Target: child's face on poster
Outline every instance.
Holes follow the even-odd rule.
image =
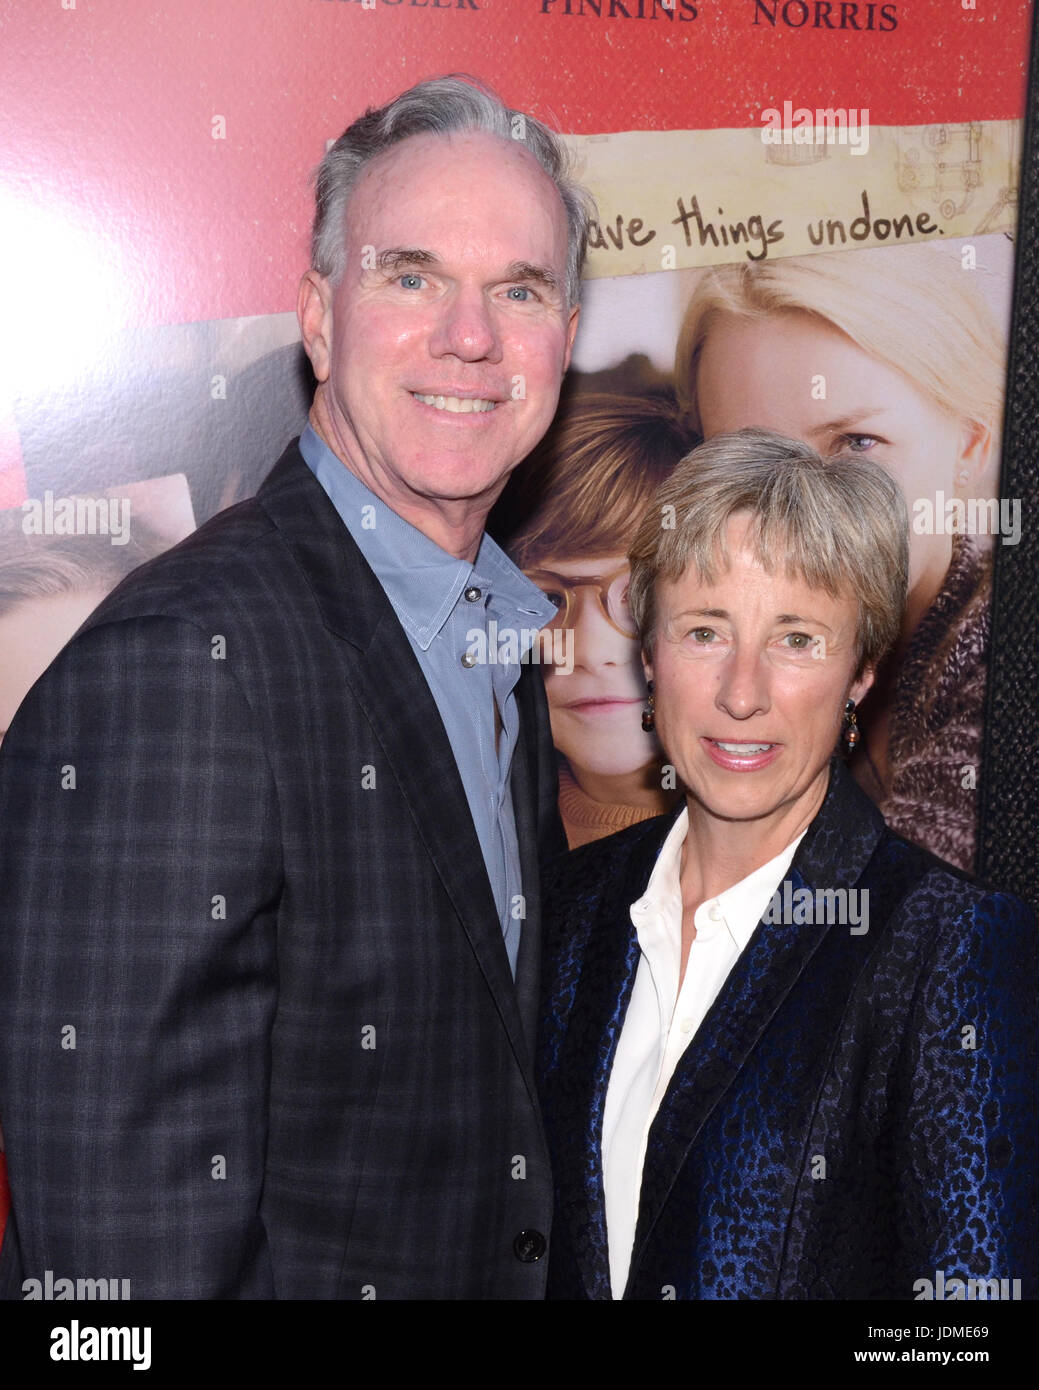
[[[546,665],[545,673],[553,739],[556,749],[566,757],[579,783],[585,773],[601,778],[627,776],[649,765],[659,754],[657,743],[642,730],[641,717],[647,695],[637,637],[618,630],[603,604],[597,583],[576,581],[597,581],[620,572],[622,582],[628,573],[625,555],[575,559],[551,556],[539,564],[539,568],[574,583],[567,625],[572,630],[573,668],[569,674]]]

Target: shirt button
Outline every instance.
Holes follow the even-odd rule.
[[[465,668],[470,669],[476,665],[477,661],[477,655],[474,650],[468,649],[461,655],[461,663]]]
[[[693,1021],[691,1018],[687,1018],[682,1021],[680,1026],[682,1034],[688,1034],[692,1031],[693,1025]]]
[[[722,912],[719,905],[716,903],[712,903],[707,912],[709,919],[716,922],[722,919]]]
[[[533,1263],[540,1259],[544,1254],[547,1248],[547,1243],[544,1236],[538,1230],[522,1230],[514,1239],[513,1246],[515,1255],[523,1263]]]
[[[468,586],[464,591],[464,597],[469,603],[474,603],[480,600],[482,596],[482,592],[477,586]]]

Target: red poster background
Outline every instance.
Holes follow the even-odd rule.
[[[1023,113],[1030,4],[1025,0],[977,0],[977,9],[963,9],[962,0],[900,0],[893,4],[778,0],[773,28],[771,0],[675,0],[675,11],[641,0],[379,0],[371,10],[356,0],[83,0],[16,0],[0,28],[0,184],[11,196],[76,213],[106,244],[125,292],[116,310],[121,327],[280,312],[292,307],[306,248],[312,201],[306,177],[324,149],[367,104],[380,104],[420,79],[454,70],[474,73],[498,88],[505,100],[571,133],[758,126],[763,107],[794,103],[868,108],[873,126],[1017,118]],[[214,115],[226,120],[226,139],[212,139]]]
[[[67,309],[83,292],[95,316],[75,350],[82,356],[118,329],[278,313],[292,308],[307,246],[313,200],[308,177],[325,148],[366,105],[381,103],[423,78],[450,71],[472,72],[497,88],[506,101],[571,134],[758,127],[762,109],[784,103],[866,109],[874,126],[1017,119],[1024,113],[1030,0],[900,0],[888,4],[815,0],[675,0],[674,10],[650,0],[282,0],[8,0],[0,18],[0,355],[16,367],[27,354],[45,374],[70,357]],[[0,509],[19,505],[26,492],[18,433],[0,378]],[[7,1200],[0,1162],[0,1230]]]

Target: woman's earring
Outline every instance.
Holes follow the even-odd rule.
[[[647,696],[647,704],[642,713],[642,729],[648,733],[653,733],[655,728],[655,712],[653,691],[654,689],[653,681],[651,679],[647,684],[648,695]]]
[[[852,753],[860,741],[861,734],[857,724],[857,718],[855,701],[848,697],[845,707],[842,737],[846,752]]]

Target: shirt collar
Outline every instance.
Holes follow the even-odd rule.
[[[725,923],[741,951],[747,944],[779,885],[783,880],[805,831],[775,857],[715,897],[704,902],[697,911],[697,933],[710,933],[713,923]],[[632,919],[637,928],[652,915],[658,914],[665,920],[681,920],[682,902],[680,880],[681,849],[688,830],[688,807],[678,815],[662,846],[644,893],[632,906]]]
[[[664,842],[653,868],[645,892],[631,908],[641,916],[648,914],[681,911],[680,867],[682,846],[688,829],[688,809],[686,805],[677,817]]]
[[[512,563],[492,539],[484,533],[474,564],[450,555],[380,500],[334,453],[308,423],[299,441],[299,449],[376,575],[406,632],[422,650],[427,650],[448,619],[464,590],[472,585],[480,589],[488,607],[501,619],[515,621],[517,626],[542,628],[556,611],[540,590]]]

